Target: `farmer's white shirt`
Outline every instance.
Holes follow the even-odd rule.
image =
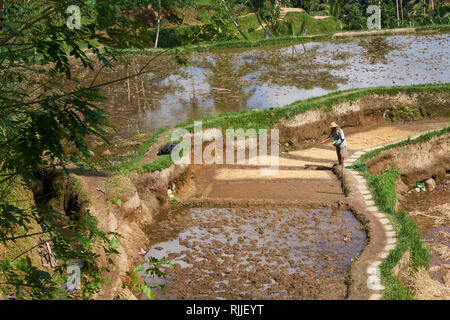
[[[339,139],[343,141],[343,143],[339,146],[342,147],[346,147],[347,145],[344,133],[342,129],[338,129],[337,131],[331,131],[329,138],[334,138],[332,139],[337,140]]]

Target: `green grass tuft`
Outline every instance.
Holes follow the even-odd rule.
[[[132,159],[128,161],[121,164],[115,168],[112,171],[124,173],[136,167],[141,161],[149,149],[153,144],[157,142],[161,134],[162,134],[168,130],[168,128],[162,128],[155,132],[138,150],[136,156]]]
[[[171,155],[163,155],[152,161],[154,162],[147,163],[135,168],[133,168],[133,171],[140,172],[149,172],[160,171],[171,166],[173,163],[172,158],[171,160]]]

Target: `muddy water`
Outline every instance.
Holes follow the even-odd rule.
[[[150,249],[147,255],[162,259],[171,259],[176,269],[165,269],[170,279],[145,277],[148,284],[167,284],[168,292],[158,292],[158,299],[344,299],[346,294],[346,287],[344,283],[345,272],[351,263],[351,259],[360,253],[366,245],[366,234],[351,212],[328,209],[318,210],[302,210],[294,208],[270,209],[205,209],[193,208],[179,214],[171,214],[155,224],[150,231],[150,238],[155,243]]]
[[[280,107],[298,100],[321,95],[337,90],[377,86],[405,85],[427,83],[445,83],[450,81],[450,74],[448,70],[450,66],[450,34],[440,35],[396,36],[329,42],[315,42],[290,46],[281,46],[254,49],[218,51],[207,53],[194,53],[190,58],[190,65],[186,67],[178,66],[172,57],[162,56],[154,60],[148,73],[137,79],[132,79],[107,88],[105,93],[109,100],[105,107],[112,113],[113,121],[129,131],[144,131],[150,133],[161,127],[174,125],[188,119],[232,111]],[[136,56],[126,57],[130,65],[126,68],[120,65],[99,76],[99,81],[106,81],[130,74],[139,69],[150,57]],[[95,75],[87,73],[85,79],[90,80]]]

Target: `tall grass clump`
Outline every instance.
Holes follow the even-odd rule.
[[[157,142],[161,134],[162,134],[168,130],[168,128],[162,128],[157,131],[138,149],[135,157],[127,161],[122,163],[115,168],[114,167],[113,171],[118,172],[126,172],[131,170],[137,166],[141,161],[149,149],[153,144]]]

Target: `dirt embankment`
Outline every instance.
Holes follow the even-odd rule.
[[[437,136],[426,142],[408,145],[398,148],[385,151],[372,159],[368,162],[370,174],[378,174],[387,169],[394,167],[400,170],[403,175],[396,180],[396,186],[398,198],[397,210],[404,209],[411,216],[428,247],[430,254],[430,264],[428,270],[422,268],[413,274],[409,261],[408,252],[393,271],[406,286],[416,291],[416,298],[421,300],[426,299],[450,299],[450,228],[450,132],[441,136]],[[417,182],[422,182],[426,190],[420,189],[416,190]]]
[[[168,196],[167,191],[170,185],[173,189],[182,190],[184,185],[188,185],[190,177],[190,168],[186,166],[172,166],[164,170],[148,173],[133,173],[126,175],[112,175],[108,173],[99,173],[91,172],[83,173],[75,169],[70,170],[70,179],[79,181],[76,193],[83,194],[81,210],[87,210],[98,219],[100,229],[106,232],[116,232],[120,235],[118,239],[120,243],[118,250],[120,254],[113,258],[117,268],[106,275],[110,283],[102,287],[101,293],[95,299],[111,299],[115,298],[130,299],[136,298],[129,290],[122,288],[122,283],[127,278],[126,273],[137,265],[144,263],[144,257],[149,244],[148,227],[153,224],[156,217],[168,207]],[[153,145],[144,159],[147,162],[155,159],[157,149],[166,142],[167,134],[160,136],[159,142]],[[65,190],[64,183],[57,186],[64,198],[69,193],[73,194],[73,191]],[[99,263],[102,267],[107,265],[106,256],[101,255]]]
[[[426,142],[408,145],[398,148],[387,150],[374,157],[368,162],[369,168],[368,172],[375,175],[380,173],[387,169],[395,167],[402,172],[401,179],[398,180],[397,187],[400,196],[402,196],[416,186],[416,182],[424,182],[430,178],[435,179],[437,183],[443,181],[448,171],[450,171],[450,132],[441,136],[437,136]]]
[[[350,134],[354,132],[358,132],[362,129],[372,127],[381,123],[387,123],[409,121],[415,121],[431,119],[450,119],[450,108],[448,107],[450,99],[450,92],[440,92],[435,94],[431,94],[426,92],[414,93],[402,92],[394,95],[384,94],[371,94],[363,96],[353,101],[346,101],[334,104],[330,111],[325,108],[326,107],[310,110],[299,114],[289,119],[284,119],[276,126],[280,131],[280,139],[282,144],[287,142],[296,147],[305,147],[310,146],[329,133],[329,124],[334,121],[345,129],[346,134]],[[375,145],[380,145],[383,143],[379,143]]]

